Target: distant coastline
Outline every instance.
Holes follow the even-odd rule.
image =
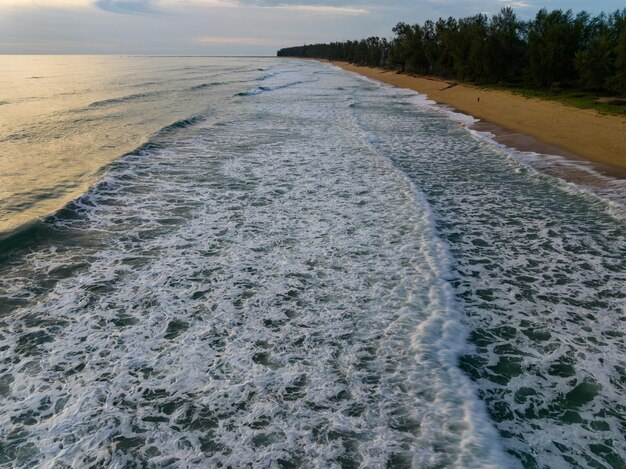
[[[438,103],[451,106],[482,121],[476,126],[477,130],[486,130],[496,135],[495,140],[517,150],[559,155],[571,159],[584,159],[594,163],[597,170],[604,174],[626,180],[626,117],[600,114],[593,110],[576,108],[556,102],[524,97],[507,91],[488,89],[466,84],[461,84],[434,77],[413,76],[382,69],[355,65],[344,62],[332,61],[333,65],[397,87],[410,89],[426,95]]]

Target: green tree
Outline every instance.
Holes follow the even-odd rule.
[[[559,10],[548,12],[545,8],[538,12],[534,21],[529,25],[528,44],[528,52],[529,56],[528,69],[529,78],[537,85],[541,87],[547,87],[556,82],[574,81],[577,77],[573,59],[580,48],[583,37],[585,21],[588,16],[580,13],[575,19],[570,9],[566,12]]]
[[[532,21],[521,22],[511,8],[502,8],[500,12],[490,18],[482,14],[460,19],[449,18],[426,22],[422,25],[411,25],[401,22],[393,28],[394,39],[374,37],[360,40],[298,46],[279,50],[278,56],[314,57],[346,61],[362,65],[381,66],[406,72],[432,75],[491,83],[520,81],[525,77],[527,86],[549,87],[556,82],[566,85],[578,85],[591,90],[609,90],[626,95],[626,9],[608,15],[602,14],[594,18],[584,12],[575,15],[570,11],[541,9]]]
[[[523,67],[526,60],[526,45],[522,37],[522,24],[518,19],[513,9],[509,7],[505,7],[497,14],[493,16],[490,23],[486,58],[486,79],[491,82],[510,81],[518,81],[521,77]]]
[[[616,12],[612,15],[611,20],[612,25],[611,29],[616,37],[614,50],[615,60],[614,75],[607,80],[607,88],[613,91],[626,96],[626,9]]]

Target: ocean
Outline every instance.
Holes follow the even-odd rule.
[[[412,91],[391,88],[317,62],[258,58],[30,56],[0,58],[0,344],[0,467],[443,467],[492,468],[626,467],[626,214],[623,204],[535,169],[528,160],[467,126],[473,120],[436,105]]]

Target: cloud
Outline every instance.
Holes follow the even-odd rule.
[[[177,0],[95,0],[95,5],[99,8],[108,12],[137,15],[163,13],[167,7],[187,6],[194,5],[238,8],[259,8],[300,12],[305,13],[311,13],[341,15],[360,15],[369,13],[368,9],[362,7],[346,5],[342,2],[338,5],[329,4],[328,0],[322,0],[318,2],[297,1],[293,2],[286,2],[270,0],[189,0],[185,1]]]
[[[154,0],[96,0],[95,5],[99,8],[106,11],[115,13],[139,15],[148,14],[154,14],[159,12]]]
[[[232,45],[255,46],[277,46],[283,43],[271,40],[258,38],[236,37],[208,36],[195,38],[194,42],[211,45]]]
[[[357,15],[368,14],[369,10],[365,8],[341,7],[336,6],[318,5],[273,5],[263,7],[268,8],[292,11],[306,12],[317,13],[334,14]]]
[[[390,37],[392,27],[399,21],[420,24],[429,19],[470,16],[479,12],[494,14],[507,4],[516,8],[521,20],[532,18],[540,6],[539,0],[0,0],[0,53],[80,53],[193,55],[222,54],[270,55],[278,48],[297,44],[357,39],[370,36]],[[590,9],[593,14],[622,7],[625,0],[603,0],[602,5],[586,0],[568,0],[567,7]],[[563,8],[566,0],[545,0],[540,4],[550,8]]]
[[[79,8],[91,6],[93,0],[48,0],[44,1],[36,0],[0,0],[0,7],[35,8],[42,8],[46,7],[55,8]]]
[[[243,8],[259,8],[290,11],[330,14],[359,15],[369,13],[368,9],[362,6],[362,2],[358,1],[345,0],[341,1],[323,0],[187,0],[186,5],[192,4],[213,6]],[[178,0],[163,0],[169,4],[173,4]],[[181,0],[177,1],[182,4]]]
[[[361,6],[366,1],[360,0],[239,0],[239,4],[246,5],[268,7],[304,6],[320,6],[340,8]],[[369,0],[370,4],[373,0]],[[393,2],[397,0],[392,0]]]
[[[514,8],[528,8],[532,6],[528,3],[524,1],[516,0],[499,0],[504,6],[508,6]]]

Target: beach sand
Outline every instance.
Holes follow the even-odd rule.
[[[482,120],[473,128],[483,131],[488,131],[496,135],[495,141],[520,150],[562,156],[569,159],[583,159],[594,163],[594,169],[609,176],[622,179],[626,178],[626,117],[602,115],[595,111],[571,107],[555,102],[528,98],[505,91],[491,90],[436,78],[411,76],[377,68],[363,67],[341,62],[331,62],[342,68],[397,87],[412,89],[439,103],[444,104]]]

